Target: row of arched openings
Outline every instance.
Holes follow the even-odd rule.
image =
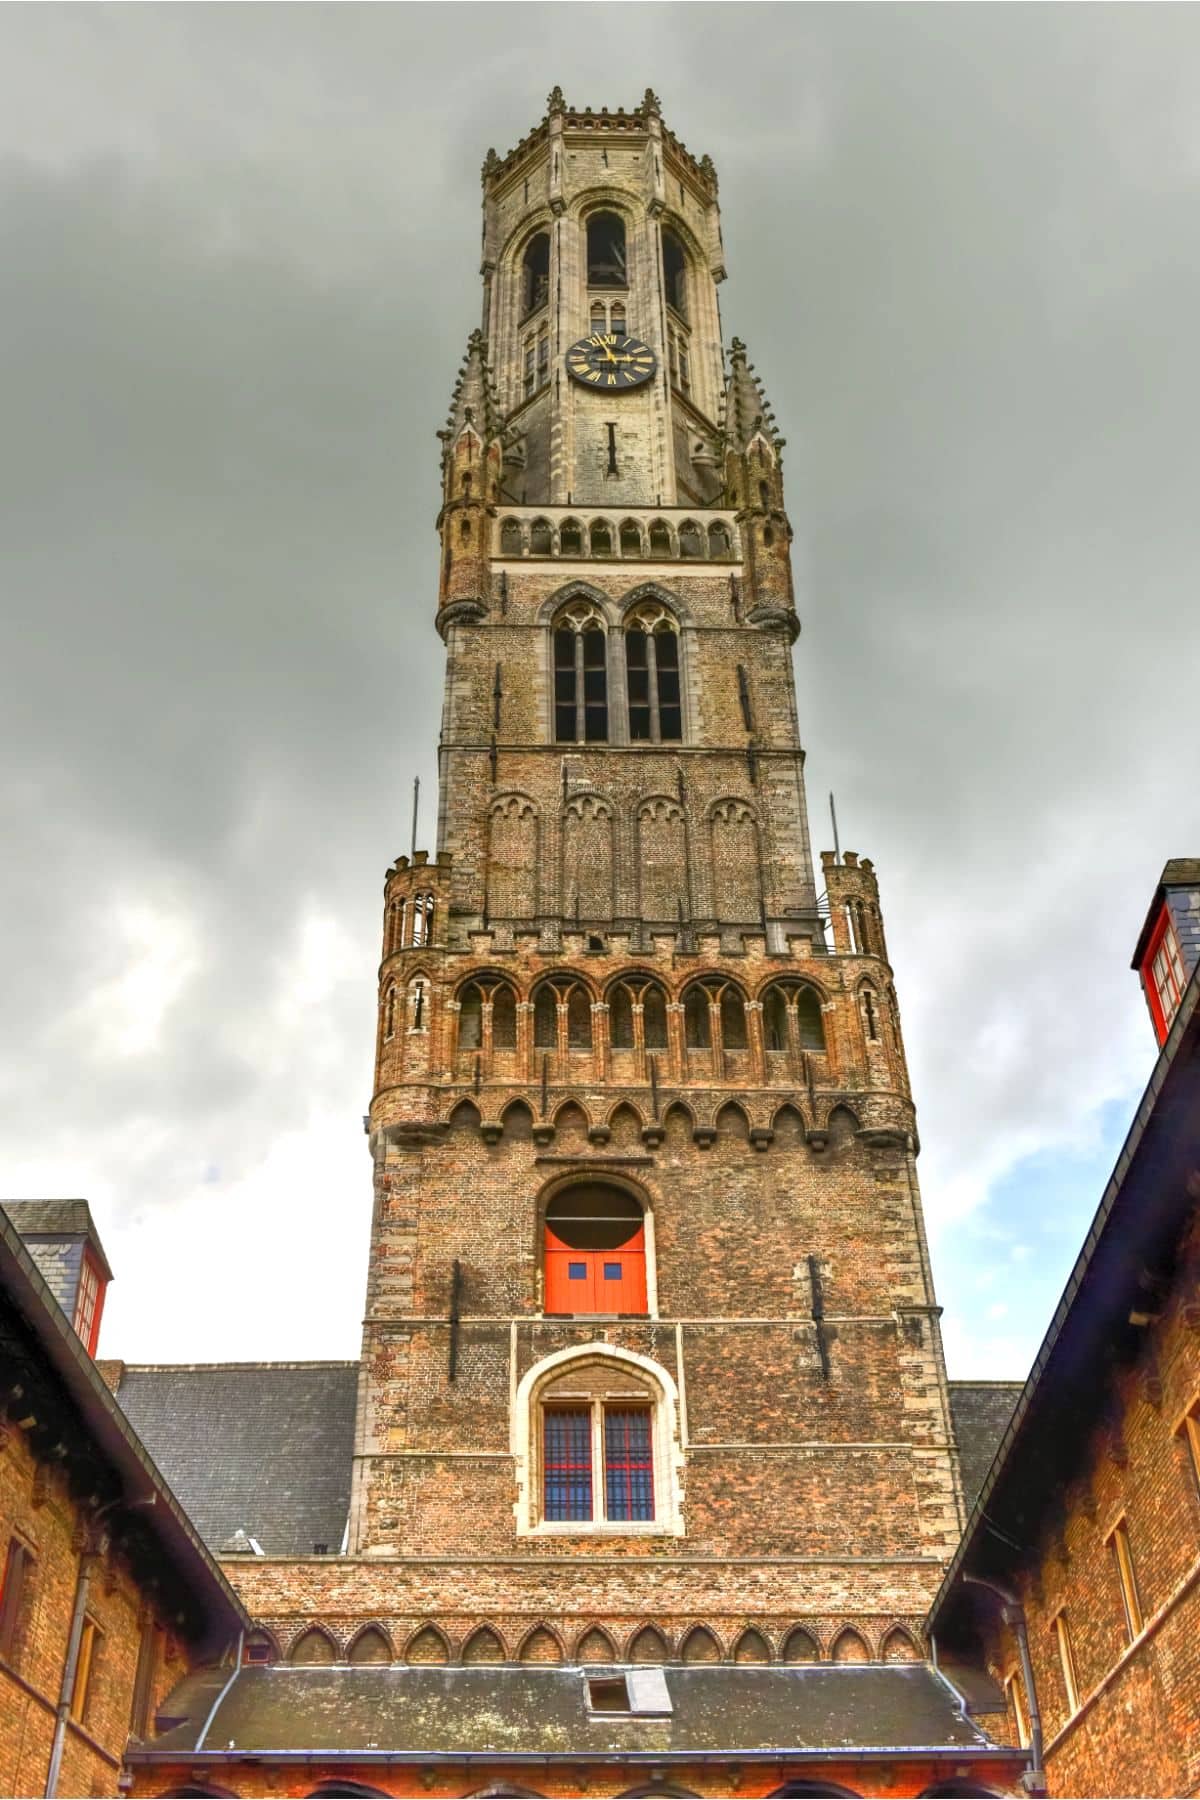
[[[617,557],[642,560],[728,560],[735,555],[731,530],[724,520],[713,521],[706,528],[690,517],[676,524],[659,517],[644,525],[629,517],[617,524],[605,517],[584,521],[571,515],[556,525],[541,515],[528,522],[509,515],[500,522],[500,552],[505,558],[534,557],[608,558]]]
[[[722,976],[700,977],[682,992],[684,1048],[742,1050],[748,1047],[746,999],[739,985]],[[593,1041],[593,998],[586,985],[566,975],[549,977],[533,990],[533,1041],[536,1049],[591,1050]],[[620,978],[607,989],[610,1046],[615,1050],[668,1048],[667,992],[652,978],[637,975]],[[809,983],[784,979],[771,984],[762,995],[764,1048],[770,1053],[801,1051],[824,1053],[826,1045],[820,997]],[[472,980],[459,993],[458,1048],[466,1051],[484,1047],[486,1014],[489,1018],[493,1048],[515,1048],[517,1040],[517,993],[507,982]]]
[[[545,1624],[530,1628],[511,1657],[497,1629],[483,1624],[467,1637],[455,1657],[448,1637],[434,1624],[423,1625],[409,1639],[400,1657],[395,1656],[390,1638],[381,1626],[369,1623],[353,1639],[342,1655],[331,1636],[320,1626],[310,1626],[296,1638],[285,1659],[294,1666],[407,1663],[417,1665],[462,1663],[466,1665],[510,1663],[607,1665],[704,1664],[731,1662],[738,1664],[911,1663],[923,1660],[917,1644],[906,1628],[897,1624],[885,1633],[874,1656],[862,1632],[847,1626],[835,1635],[824,1655],[816,1634],[798,1625],[775,1641],[759,1627],[747,1626],[724,1645],[716,1631],[702,1624],[694,1625],[674,1644],[669,1633],[650,1623],[637,1629],[623,1645],[600,1625],[587,1626],[571,1646]],[[273,1636],[261,1629],[248,1640],[249,1660],[261,1663],[281,1661]]]

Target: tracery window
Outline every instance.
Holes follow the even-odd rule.
[[[669,558],[673,556],[673,548],[669,526],[661,519],[652,521],[649,531],[650,554],[652,558]]]
[[[609,992],[609,1021],[611,1046],[617,1050],[633,1049],[639,1046],[639,1007],[640,1011],[640,1046],[648,1050],[666,1049],[668,1044],[666,1002],[665,993],[655,982],[632,976],[617,983]]]
[[[605,742],[608,738],[607,640],[604,620],[592,602],[574,601],[558,615],[553,633],[555,734],[556,742]]]
[[[692,985],[684,995],[685,1045],[690,1050],[712,1050],[718,1053],[743,1050],[748,1046],[744,999],[738,986],[717,977],[710,977]]]
[[[768,1053],[807,1051],[823,1053],[826,1047],[820,1000],[815,990],[804,983],[780,982],[772,984],[763,998],[763,1019],[764,1045]]]
[[[708,551],[711,558],[729,558],[732,554],[732,545],[728,528],[723,521],[716,521],[708,527]]]
[[[534,1048],[564,1052],[590,1050],[592,1043],[591,996],[581,983],[560,979],[543,983],[536,991],[534,997]]]
[[[508,518],[501,523],[501,554],[507,556],[521,556],[523,549],[521,524],[518,519]]]
[[[700,528],[696,521],[689,519],[680,524],[678,533],[679,551],[681,558],[699,558],[704,556],[704,538]]]
[[[620,524],[620,554],[625,557],[640,558],[643,550],[641,529],[636,520],[627,519]]]
[[[536,518],[530,526],[530,554],[537,556],[550,556],[553,550],[553,533],[549,521],[543,518]]]
[[[630,741],[682,742],[682,718],[678,622],[664,606],[650,601],[637,608],[626,617],[625,649]]]

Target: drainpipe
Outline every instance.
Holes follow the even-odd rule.
[[[96,1539],[89,1528],[80,1561],[66,1656],[57,1708],[44,1794],[50,1800],[56,1795],[63,1756],[79,1651],[92,1574],[104,1547],[104,1538]]]
[[[981,1587],[1000,1601],[1002,1620],[1011,1626],[1016,1637],[1029,1709],[1030,1743],[1030,1764],[1022,1779],[1026,1792],[1032,1795],[1044,1795],[1048,1792],[1043,1753],[1043,1729],[1031,1662],[1026,1621],[1022,1604],[1016,1594],[997,1583],[965,1573],[961,1577],[964,1583]]]

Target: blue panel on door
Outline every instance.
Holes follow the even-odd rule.
[[[586,1279],[587,1269],[586,1263],[580,1262],[570,1262],[568,1265],[568,1278],[572,1280],[581,1280]]]
[[[622,1277],[622,1264],[619,1262],[605,1262],[603,1271],[605,1280],[620,1280]]]

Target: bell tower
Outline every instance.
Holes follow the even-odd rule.
[[[798,635],[780,433],[742,342],[724,354],[717,292],[724,275],[716,171],[668,130],[652,92],[632,112],[569,108],[556,87],[543,120],[503,159],[490,150],[483,168],[483,303],[443,429],[438,628],[446,649],[437,852],[399,858],[386,873],[375,1080],[369,1123],[376,1192],[362,1358],[350,1557],[386,1565],[387,1631],[409,1660],[620,1662],[917,1658],[920,1623],[962,1522],[939,1327],[915,1176],[916,1129],[875,874],[868,860],[811,856],[791,649]]]

